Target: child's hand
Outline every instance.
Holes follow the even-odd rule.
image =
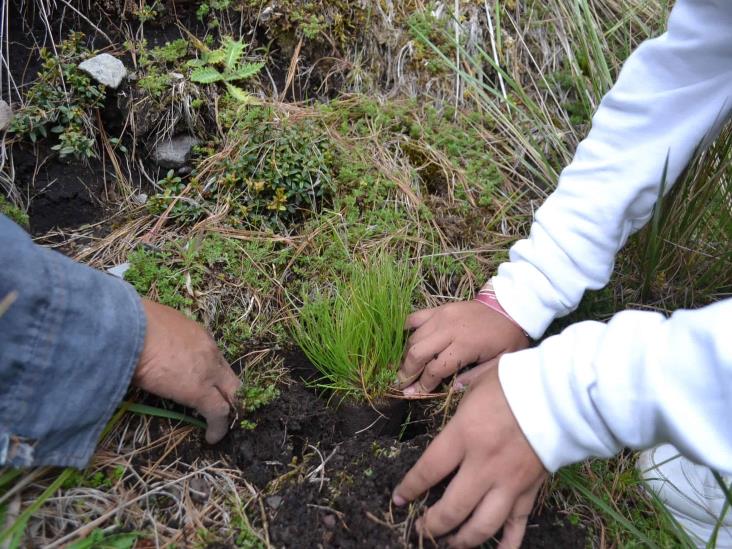
[[[403,505],[415,499],[456,469],[457,473],[446,488],[441,499],[426,511],[417,524],[418,531],[427,538],[440,536],[460,527],[456,534],[449,539],[450,547],[471,547],[479,545],[495,534],[503,525],[503,535],[498,549],[512,549],[520,546],[534,501],[547,472],[523,434],[509,407],[499,381],[497,368],[492,368],[477,379],[461,402],[455,415],[431,444],[394,491],[393,500],[396,505]]]
[[[409,316],[405,328],[414,330],[408,341],[404,360],[398,373],[399,385],[407,396],[430,392],[438,386],[442,379],[450,376],[460,369],[471,364],[478,364],[475,368],[458,376],[456,383],[464,386],[489,367],[488,363],[502,354],[526,348],[530,344],[527,336],[512,322],[478,301],[466,301],[418,311]]]

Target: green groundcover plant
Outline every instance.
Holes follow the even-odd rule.
[[[370,262],[355,261],[349,278],[338,282],[330,292],[321,292],[305,298],[294,323],[293,336],[297,343],[322,376],[315,384],[319,387],[332,390],[339,398],[370,402],[386,395],[393,384],[406,342],[404,323],[411,309],[412,294],[417,285],[417,268],[402,262],[398,262],[390,255],[382,253]]]

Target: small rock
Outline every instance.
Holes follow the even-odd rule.
[[[9,126],[12,120],[13,116],[13,112],[11,107],[5,101],[0,99],[0,131],[6,130]]]
[[[145,193],[140,193],[138,194],[133,196],[132,199],[133,202],[138,205],[144,205],[147,203],[149,196]]]
[[[180,168],[184,166],[189,159],[192,148],[201,142],[194,137],[189,135],[180,135],[157,145],[153,154],[153,159],[160,167],[167,168]]]
[[[79,64],[79,69],[85,72],[98,82],[112,89],[116,89],[127,75],[127,70],[122,62],[108,53],[102,53]]]
[[[326,528],[331,529],[335,528],[336,524],[336,519],[335,515],[331,514],[328,514],[323,516],[321,520]]]
[[[107,272],[111,275],[124,280],[124,274],[129,270],[130,266],[130,262],[126,262],[115,266],[108,269]]]
[[[210,488],[207,481],[203,478],[195,477],[189,482],[189,492],[192,500],[201,503],[205,503],[209,499],[210,493]]]
[[[283,501],[283,496],[274,495],[266,498],[265,499],[265,500],[269,507],[270,507],[274,510],[276,510],[281,505]]]

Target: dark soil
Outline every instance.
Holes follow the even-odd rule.
[[[27,142],[12,145],[11,154],[15,175],[14,183],[27,202],[31,235],[39,236],[53,229],[70,230],[105,219],[112,211],[108,204],[117,198],[114,194],[114,177],[109,166],[104,166],[103,161],[95,157],[85,161],[62,159],[51,148],[55,143],[53,137],[34,146]],[[21,91],[33,82],[41,65],[38,49],[39,45],[49,47],[52,39],[57,43],[66,36],[69,29],[81,30],[88,33],[90,42],[101,47],[107,45],[98,42],[94,32],[88,25],[72,18],[73,12],[65,12],[68,20],[52,27],[53,36],[49,35],[35,4],[15,0],[8,3],[9,19],[8,37],[10,45],[9,68],[14,83]],[[16,89],[7,87],[9,82],[4,82],[3,97],[10,97],[14,102],[18,101]],[[113,99],[113,93],[109,92],[109,100]]]
[[[377,434],[371,429],[354,436],[344,416],[344,410],[329,407],[326,401],[298,381],[281,389],[281,396],[249,417],[257,425],[253,430],[234,430],[214,451],[240,468],[247,479],[263,491],[267,518],[267,527],[272,544],[277,547],[300,548],[304,547],[381,548],[421,546],[412,524],[423,508],[438,500],[445,486],[439,486],[412,510],[394,507],[391,503],[392,490],[429,444],[431,435],[421,434],[407,440]],[[571,525],[552,510],[545,510],[531,517],[523,547],[586,547],[586,533],[583,528]],[[421,540],[424,547],[441,547],[445,542]],[[411,415],[421,415],[416,408]]]
[[[88,165],[78,162],[65,162],[43,151],[41,147],[14,146],[13,157],[16,175],[15,184],[31,198],[29,212],[30,228],[32,235],[41,235],[54,228],[71,229],[103,219],[105,215],[105,209],[102,201],[106,195],[104,171],[100,163],[92,160]]]

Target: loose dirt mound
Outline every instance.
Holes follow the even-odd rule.
[[[267,527],[271,543],[277,547],[341,547],[346,548],[444,546],[431,540],[419,540],[414,528],[414,521],[426,506],[439,499],[445,485],[441,485],[409,509],[394,507],[391,503],[392,490],[429,444],[432,436],[422,433],[405,440],[392,436],[378,436],[368,430],[354,436],[349,433],[341,413],[299,381],[281,389],[279,397],[249,418],[257,425],[253,430],[236,429],[216,449],[225,460],[234,462],[248,479],[266,494],[263,499],[265,511],[260,526]],[[584,528],[573,526],[550,511],[531,518],[523,547],[584,547],[586,542]],[[419,417],[424,412],[416,405],[410,417]],[[425,431],[423,425],[404,432]]]

